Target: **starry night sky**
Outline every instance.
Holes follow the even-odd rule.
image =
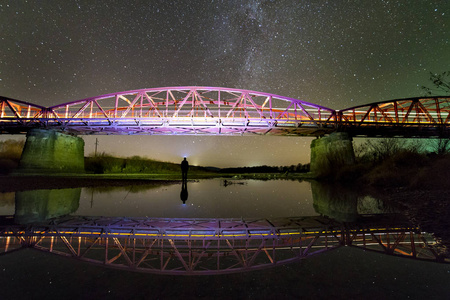
[[[341,1],[276,1],[68,1],[10,1],[0,0],[0,95],[49,106],[103,94],[135,89],[170,86],[219,86],[267,92],[299,99],[336,109],[377,101],[424,95],[419,86],[429,85],[429,72],[440,73],[450,70],[450,4],[448,0],[422,1],[418,0],[384,1],[379,0]],[[140,155],[167,161],[179,162],[184,154],[192,164],[220,166],[287,165],[309,162],[309,144],[312,138],[294,137],[172,137],[168,136],[110,137],[99,136],[99,151],[125,156]],[[87,154],[93,152],[95,136],[84,136]]]

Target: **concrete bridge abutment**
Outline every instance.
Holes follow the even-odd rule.
[[[329,136],[319,138],[312,141],[310,146],[311,148],[311,153],[310,170],[316,177],[321,177],[333,174],[338,168],[341,168],[346,165],[351,165],[355,163],[355,156],[352,142],[352,138],[349,134],[342,132],[331,133]]]
[[[81,188],[75,188],[73,189],[55,189],[24,191],[17,191],[15,194],[15,210],[14,219],[17,224],[25,224],[35,222],[39,222],[73,213],[78,209],[80,200]]]
[[[26,142],[22,154],[18,171],[20,173],[84,173],[84,140],[78,137],[53,130],[37,129],[32,129],[27,134]]]

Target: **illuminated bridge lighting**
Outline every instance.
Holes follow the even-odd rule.
[[[337,112],[337,116],[339,127],[343,130],[353,133],[355,135],[388,135],[393,136],[397,135],[402,136],[448,136],[449,132],[450,116],[450,97],[428,97],[392,100],[368,104],[344,109]]]
[[[333,128],[335,119],[334,110],[318,105],[295,99],[272,94],[238,89],[211,87],[168,87],[137,90],[103,95],[46,108],[36,107],[27,103],[2,97],[2,116],[3,128],[18,126],[23,128],[36,126],[50,128],[55,128],[80,134],[155,134],[159,135],[182,134],[232,135],[248,133],[259,134],[296,134],[300,133],[311,134],[327,126]],[[300,126],[306,127],[298,132]]]
[[[33,247],[40,250],[96,264],[133,271],[162,274],[185,275],[202,275],[232,273],[267,268],[296,261],[344,246],[348,246],[416,259],[437,261],[446,263],[450,261],[439,256],[434,249],[434,241],[430,235],[422,232],[416,227],[388,216],[388,218],[368,220],[363,227],[345,225],[324,217],[296,217],[290,218],[246,220],[238,219],[178,219],[74,217],[51,221],[47,224],[17,225],[13,224],[0,226],[0,250],[6,252],[23,247]]]
[[[138,134],[161,135],[239,135],[248,134],[293,135],[318,136],[336,131],[346,131],[356,135],[373,135],[376,129],[377,134],[388,135],[436,136],[448,131],[450,120],[450,97],[430,97],[390,100],[340,110],[336,110],[297,99],[255,91],[218,87],[186,86],[142,89],[108,94],[49,107],[45,107],[5,97],[0,97],[0,133],[24,133],[33,128],[55,129],[76,134]]]

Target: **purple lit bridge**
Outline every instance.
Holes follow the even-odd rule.
[[[5,97],[0,97],[0,133],[23,134],[32,129],[53,129],[74,134],[109,134],[186,135],[241,135],[245,134],[319,136],[337,131],[347,132],[354,136],[400,136],[423,137],[448,135],[450,120],[450,97],[429,97],[393,100],[368,104],[341,110],[336,110],[300,100],[261,92],[229,88],[188,86],[144,89],[108,94],[49,107],[45,107]]]
[[[92,263],[125,270],[150,273],[178,275],[204,275],[232,273],[273,267],[297,261],[344,246],[349,246],[371,251],[423,260],[449,263],[450,259],[440,256],[437,252],[434,239],[428,234],[421,232],[419,228],[399,219],[398,215],[367,215],[355,225],[339,223],[326,217],[292,217],[288,218],[247,220],[239,219],[166,219],[140,218],[68,217],[47,221],[47,223],[23,225],[14,224],[14,216],[3,217],[0,227],[0,252],[6,252],[27,247]]]

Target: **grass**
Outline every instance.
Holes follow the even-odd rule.
[[[137,156],[127,158],[115,157],[104,153],[95,157],[85,157],[85,169],[87,173],[96,174],[140,174],[173,176],[177,176],[181,174],[181,169],[180,164],[158,161]],[[189,173],[198,175],[211,173],[211,170],[203,167],[194,166],[190,166]]]

